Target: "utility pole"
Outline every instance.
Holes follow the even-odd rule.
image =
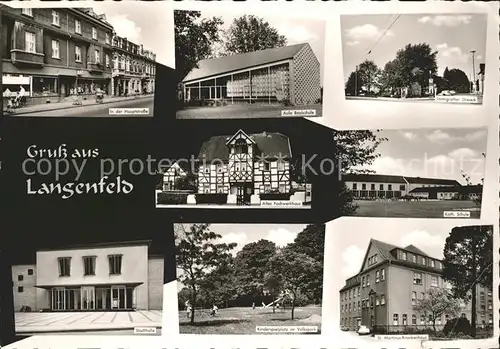
[[[355,96],[357,96],[357,92],[358,88],[357,84],[358,78],[358,65],[356,65],[355,74]]]
[[[476,91],[476,82],[475,65],[475,56],[476,50],[471,50],[472,58],[472,75],[473,87],[475,93]]]

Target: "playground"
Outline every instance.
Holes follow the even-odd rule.
[[[257,326],[317,326],[319,331],[313,334],[319,334],[321,329],[321,306],[316,306],[296,307],[294,310],[294,320],[291,320],[291,308],[275,308],[274,313],[272,306],[266,307],[259,306],[254,309],[251,307],[238,307],[223,309],[219,309],[215,315],[211,315],[211,309],[203,309],[199,308],[195,309],[195,323],[191,325],[185,311],[179,311],[179,317],[180,333],[187,334],[255,334]]]

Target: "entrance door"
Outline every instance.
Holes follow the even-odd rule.
[[[126,309],[127,299],[126,291],[126,287],[124,286],[112,286],[111,289],[111,295],[112,309],[115,310],[121,310]]]
[[[65,289],[63,288],[53,288],[52,291],[52,302],[51,306],[52,310],[65,310]]]
[[[81,292],[81,304],[82,310],[94,310],[95,308],[95,288],[93,287],[82,287]]]
[[[358,329],[361,325],[361,320],[359,317],[356,321],[356,325]]]

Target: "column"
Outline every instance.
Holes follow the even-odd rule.
[[[217,80],[215,77],[214,81],[215,89],[215,99],[217,99]]]
[[[270,67],[268,67],[268,101],[270,105],[271,103],[271,91],[272,91],[271,87],[272,83],[271,72]]]
[[[198,83],[199,93],[199,100],[201,100],[201,82]]]
[[[232,87],[231,96],[231,103],[234,104],[234,89],[233,78],[233,74],[231,74],[231,89]]]

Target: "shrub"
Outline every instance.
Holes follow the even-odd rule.
[[[218,194],[196,194],[196,202],[199,204],[218,204],[222,205],[227,203],[227,198],[228,194],[222,194],[216,193]]]
[[[264,193],[259,195],[260,199],[262,200],[281,201],[286,201],[290,200],[291,195],[290,191],[289,193]]]
[[[456,318],[448,320],[445,325],[443,329],[443,332],[448,336],[452,333],[456,333],[460,334],[461,333],[464,335],[470,335],[471,331],[471,327],[470,323],[468,319],[464,317],[459,317],[461,318]]]
[[[157,204],[164,205],[186,204],[187,204],[187,198],[188,194],[186,193],[164,192],[162,192],[157,194]]]

